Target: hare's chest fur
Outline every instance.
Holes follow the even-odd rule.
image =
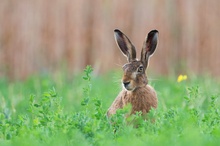
[[[141,111],[144,115],[144,113],[148,113],[151,108],[157,108],[157,98],[155,90],[150,86],[148,85],[145,86],[147,87],[140,88],[133,91],[122,90],[124,91],[121,92],[121,98],[123,106],[123,107],[130,103],[132,105],[132,109],[131,113],[133,114],[138,111]]]

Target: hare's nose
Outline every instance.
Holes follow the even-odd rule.
[[[124,87],[127,87],[130,83],[130,81],[126,82],[123,82]]]

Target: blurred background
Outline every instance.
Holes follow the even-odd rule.
[[[159,44],[156,52],[151,59],[150,64],[149,71],[161,75],[179,74],[181,73],[208,74],[216,76],[220,75],[220,0],[214,0],[210,1],[206,0],[169,0],[165,1],[157,0],[140,0],[136,1],[132,0],[92,0],[27,0],[1,0],[0,9],[0,77],[7,77],[11,79],[24,79],[33,74],[50,73],[63,70],[73,73],[82,72],[86,65],[90,64],[95,68],[95,73],[99,74],[107,72],[114,69],[118,69],[127,61],[117,47],[113,35],[113,29],[118,28],[128,36],[135,46],[140,55],[141,48],[145,37],[148,32],[153,29],[159,30]]]

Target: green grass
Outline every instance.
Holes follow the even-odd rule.
[[[220,142],[220,104],[219,98],[220,94],[219,88],[220,82],[208,77],[202,77],[188,76],[188,79],[179,83],[176,81],[177,77],[159,77],[155,80],[150,80],[150,84],[156,89],[158,96],[159,104],[157,110],[152,110],[148,115],[149,120],[145,121],[137,114],[127,119],[123,117],[129,110],[130,106],[118,111],[116,115],[109,119],[106,118],[106,112],[109,107],[120,90],[120,76],[121,72],[114,72],[101,76],[94,76],[90,67],[87,67],[82,75],[78,75],[73,77],[66,77],[65,74],[56,74],[52,76],[35,76],[23,82],[9,82],[4,79],[0,79],[0,145],[57,145],[139,145],[218,145]],[[128,124],[130,120],[134,120],[138,122],[138,128],[133,127],[137,125]]]

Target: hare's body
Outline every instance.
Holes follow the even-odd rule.
[[[132,105],[132,109],[131,114],[135,114],[136,112],[141,111],[142,113],[143,114],[148,113],[151,108],[157,108],[157,99],[155,90],[149,85],[144,86],[146,87],[140,87],[133,91],[128,91],[124,89],[121,91],[112,104],[109,109],[107,115],[109,116],[116,113],[116,110],[121,109],[125,106],[130,103]]]
[[[122,109],[125,106],[130,103],[132,105],[132,109],[131,114],[136,114],[134,113],[141,111],[143,115],[149,112],[151,108],[157,108],[157,98],[155,90],[151,87],[148,83],[147,77],[145,72],[148,65],[148,62],[149,58],[154,52],[156,48],[157,44],[158,36],[158,32],[157,30],[153,30],[149,32],[147,37],[144,43],[141,54],[141,58],[139,61],[136,57],[136,50],[135,48],[129,39],[121,31],[117,30],[115,30],[115,38],[118,45],[123,54],[127,57],[128,61],[128,63],[123,66],[123,70],[124,72],[122,80],[123,85],[123,89],[116,98],[108,110],[107,115],[109,116],[113,114],[115,114],[118,109]]]

